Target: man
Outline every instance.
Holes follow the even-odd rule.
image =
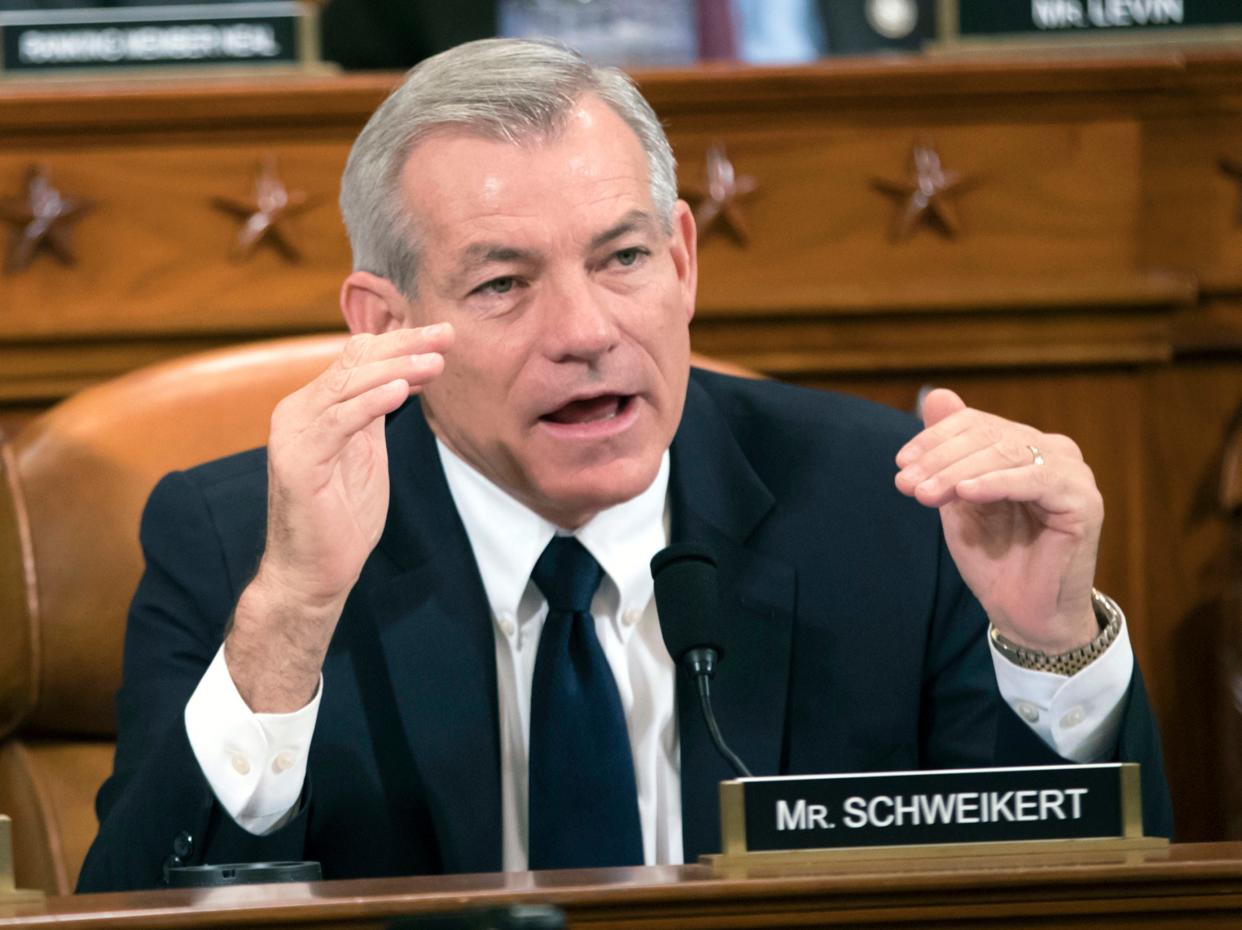
[[[1171,829],[1157,737],[1119,615],[1091,590],[1103,503],[1073,442],[971,409],[947,390],[927,397],[925,430],[897,413],[846,397],[689,371],[688,330],[696,289],[695,223],[677,195],[672,155],[654,114],[621,73],[593,70],[571,51],[547,43],[488,40],[449,51],[418,66],[362,130],[345,171],[341,201],[356,257],[340,298],[353,337],[336,364],[276,408],[268,447],[165,478],[153,493],[141,530],[148,566],[129,617],[115,772],[99,793],[100,834],[81,873],[81,890],[154,886],[165,864],[318,858],[327,877],[682,860],[719,847],[715,784],[729,775],[663,645],[647,561],[671,540],[705,543],[720,562],[718,716],[734,748],[758,775],[1124,758],[1143,761],[1148,832]]]

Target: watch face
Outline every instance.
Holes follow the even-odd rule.
[[[915,0],[866,0],[865,13],[868,24],[880,35],[891,40],[903,39],[912,33],[918,22],[918,9]]]

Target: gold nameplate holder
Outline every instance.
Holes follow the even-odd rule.
[[[720,783],[723,852],[700,859],[720,872],[759,865],[876,863],[882,861],[929,860],[1009,856],[1114,856],[1168,849],[1168,839],[1143,834],[1139,765],[1115,764],[870,773],[857,775],[795,776],[738,779]]]
[[[7,815],[0,815],[0,906],[18,904],[41,902],[45,897],[44,892],[37,890],[22,890],[16,888],[14,873],[12,845],[12,821]]]

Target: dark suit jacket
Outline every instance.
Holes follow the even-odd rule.
[[[391,509],[384,533],[348,600],[324,667],[325,684],[300,814],[270,837],[243,832],[215,802],[188,744],[181,711],[224,636],[225,624],[261,553],[265,526],[265,457],[258,450],[166,477],[153,493],[141,528],[148,566],[133,603],[127,634],[115,772],[98,794],[100,833],[81,872],[80,891],[154,886],[178,835],[191,836],[189,862],[320,859],[326,877],[495,870],[501,868],[501,805],[497,694],[492,623],[478,571],[419,405],[413,400],[389,419]],[[918,426],[913,419],[858,399],[695,372],[673,449],[670,491],[673,540],[706,542],[718,556],[722,586],[719,640],[726,648],[715,686],[717,715],[729,741],[757,775],[1061,762],[1000,700],[985,640],[985,616],[958,576],[943,543],[937,514],[895,492],[893,454]],[[716,785],[731,773],[712,748],[687,681],[679,681],[684,847],[687,860],[720,848]],[[1159,740],[1136,672],[1122,728],[1117,755],[1143,762],[1147,831],[1168,836],[1172,825]]]

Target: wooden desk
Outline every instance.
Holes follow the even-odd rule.
[[[839,865],[817,872],[786,868],[776,873],[717,877],[701,866],[381,879],[207,890],[184,890],[48,898],[44,904],[0,911],[0,928],[76,930],[128,927],[252,927],[347,928],[381,927],[395,915],[522,901],[554,903],[566,909],[571,927],[660,928],[906,927],[1098,928],[1103,927],[1237,927],[1242,920],[1242,844],[1177,845],[1164,852],[1073,861],[1032,862],[1004,858],[926,861],[901,865],[859,864],[848,870]]]

